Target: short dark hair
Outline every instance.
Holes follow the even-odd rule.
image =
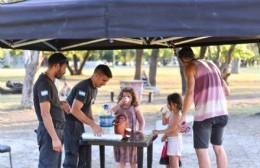
[[[178,52],[178,56],[182,61],[182,58],[194,58],[195,56],[192,49],[189,47],[184,47]]]
[[[95,73],[96,73],[100,72],[105,75],[109,78],[112,78],[112,73],[110,69],[107,65],[103,64],[98,65],[95,69],[94,72]]]
[[[173,103],[177,104],[177,108],[180,110],[182,110],[183,103],[182,102],[182,98],[180,94],[178,93],[173,93],[169,95],[168,94],[167,100],[168,104]]]
[[[66,63],[67,65],[68,63],[68,59],[61,53],[55,53],[51,55],[48,60],[48,66],[52,66],[56,64],[58,64],[62,65]]]

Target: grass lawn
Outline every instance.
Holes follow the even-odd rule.
[[[230,113],[235,114],[252,114],[260,112],[260,68],[241,68],[240,74],[232,74],[229,79],[230,87],[231,91],[231,95],[228,99],[228,105]],[[181,92],[181,83],[179,71],[179,67],[158,67],[157,72],[157,85],[160,89],[160,95],[155,95],[153,103],[146,103],[146,99],[142,105],[142,110],[144,113],[157,112],[165,101],[167,94],[174,92]],[[112,67],[113,77],[105,87],[99,88],[98,99],[94,107],[98,112],[101,108],[101,104],[110,101],[110,91],[115,91],[115,93],[119,92],[120,87],[119,82],[121,80],[132,80],[134,75],[135,67]],[[8,80],[12,80],[18,82],[23,82],[23,78],[25,74],[25,70],[22,68],[13,68],[11,69],[0,69],[0,86],[5,88],[5,82]],[[20,104],[21,100],[21,95],[0,95],[0,103],[1,101],[0,111],[12,111],[21,110]],[[71,87],[80,80],[84,79],[88,77],[93,73],[93,69],[85,69],[82,76],[69,76],[67,71],[66,77],[68,82]],[[44,72],[45,68],[41,68],[39,72]],[[146,72],[149,72],[148,68],[145,67]],[[39,74],[37,74],[36,77],[37,78]],[[143,98],[147,99],[146,97]]]

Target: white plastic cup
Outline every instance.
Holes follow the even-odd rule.
[[[132,129],[130,128],[125,128],[125,135],[128,139],[131,135],[131,133]]]
[[[130,99],[128,98],[130,97],[124,97],[124,102],[127,103],[128,103]]]
[[[160,111],[167,116],[165,117],[168,118],[171,113],[167,106],[168,105],[164,105],[164,107],[163,105]]]
[[[167,113],[169,110],[167,106],[168,105],[164,105],[163,107],[162,105],[161,112],[163,113]]]

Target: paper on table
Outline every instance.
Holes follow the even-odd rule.
[[[118,134],[104,134],[101,136],[96,136],[92,134],[88,133],[83,133],[82,136],[83,139],[96,139],[111,140],[120,140],[118,141],[122,140],[123,136]]]

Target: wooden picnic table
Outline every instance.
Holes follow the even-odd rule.
[[[158,137],[151,134],[153,133],[150,134],[141,136],[139,135],[132,138],[120,140],[113,140],[98,138],[97,136],[97,139],[89,138],[85,137],[85,138],[80,140],[80,145],[84,145],[86,150],[87,157],[86,158],[87,168],[91,168],[91,159],[92,161],[91,152],[91,146],[94,145],[99,145],[100,162],[100,166],[101,168],[105,168],[105,146],[126,146],[137,147],[138,168],[143,168],[143,157],[144,153],[143,151],[146,146],[147,148],[147,168],[152,168],[153,152],[153,141]]]

